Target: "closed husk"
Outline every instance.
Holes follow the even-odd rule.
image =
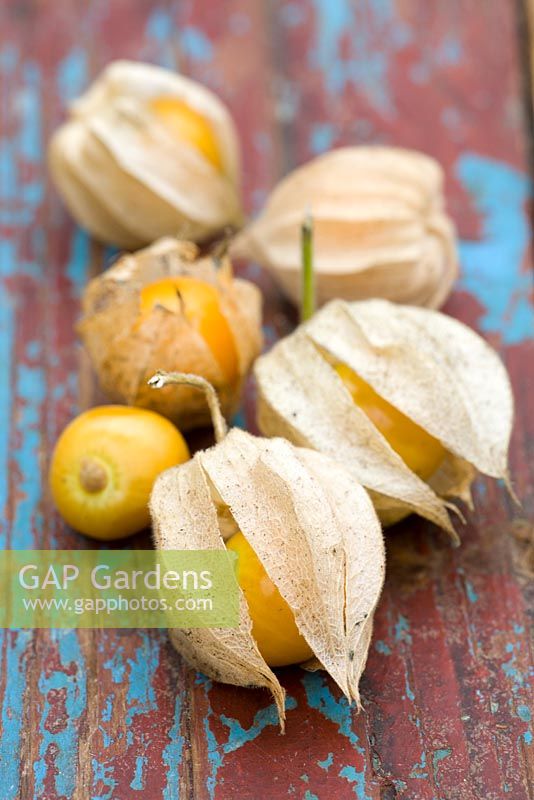
[[[127,61],[116,61],[109,65],[86,92],[71,105],[68,119],[54,134],[49,147],[49,163],[53,180],[75,219],[98,239],[129,249],[135,249],[166,235],[201,241],[215,234],[226,226],[240,224],[241,214],[239,195],[240,165],[239,146],[232,118],[223,103],[209,90],[192,80],[153,65]],[[218,169],[197,149],[171,134],[156,113],[151,110],[150,101],[162,97],[183,102],[207,121],[216,140],[222,168]]]
[[[262,345],[261,320],[261,294],[250,282],[233,277],[231,262],[225,254],[218,260],[210,256],[199,258],[195,244],[165,237],[144,250],[123,256],[109,269],[89,283],[82,298],[83,317],[78,329],[98,377],[102,389],[112,401],[150,408],[166,416],[184,430],[210,424],[210,416],[202,395],[192,387],[182,386],[155,392],[146,384],[148,379],[157,369],[178,370],[202,375],[217,388],[224,414],[230,416],[238,408],[244,378]],[[237,353],[239,373],[235,382],[228,383],[219,364],[205,341],[182,313],[171,311],[162,306],[156,306],[147,317],[141,317],[140,294],[144,286],[160,279],[180,275],[191,275],[217,287],[221,311],[230,327]]]
[[[335,298],[354,300],[378,297],[398,302],[437,308],[443,304],[458,273],[458,266],[454,226],[444,209],[442,168],[435,160],[419,152],[390,147],[348,147],[329,152],[305,164],[288,175],[276,186],[259,216],[237,236],[233,251],[234,255],[256,260],[271,271],[284,292],[296,303],[300,303],[300,261],[299,234],[301,222],[306,212],[313,214],[315,233],[315,270],[319,305]]]
[[[495,352],[474,331],[458,321],[435,311],[376,300],[350,302],[332,301],[255,363],[258,388],[258,424],[263,435],[284,436],[296,445],[312,447],[337,459],[371,494],[383,524],[390,524],[413,510],[439,525],[456,538],[448,514],[445,498],[459,498],[470,503],[469,487],[477,471],[508,482],[507,455],[513,417],[513,400],[507,372]],[[343,362],[382,397],[441,443],[449,453],[443,464],[427,484],[412,472],[355,402],[332,365]]]
[[[383,583],[384,553],[380,525],[367,493],[346,470],[322,454],[294,446],[281,439],[263,439],[234,428],[211,449],[197,453],[190,462],[164,472],[155,483],[150,502],[156,546],[165,549],[223,549],[225,539],[239,529],[252,546],[268,574],[294,613],[296,625],[316,657],[304,665],[314,669],[321,666],[329,673],[349,700],[359,703],[358,682],[365,665],[374,612]],[[205,629],[171,630],[172,643],[191,665],[220,681],[243,686],[267,687],[273,694],[282,726],[285,717],[284,692],[278,679],[262,657],[255,642],[245,596],[240,594],[240,627],[233,629]],[[169,376],[156,378],[152,385],[164,385]],[[233,520],[233,528],[228,531],[228,519]]]

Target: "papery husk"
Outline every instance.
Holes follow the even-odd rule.
[[[134,250],[167,234],[197,241],[207,239],[227,226],[239,225],[242,218],[239,196],[240,165],[239,146],[233,121],[224,104],[208,89],[189,79],[153,65],[127,61],[116,61],[109,65],[86,92],[71,106],[69,119],[54,134],[49,147],[49,164],[54,181],[75,219],[98,239]],[[163,96],[181,100],[208,120],[217,140],[222,166],[220,171],[196,148],[172,136],[148,105],[151,99]]]
[[[258,424],[264,435],[282,435],[295,444],[312,447],[337,459],[371,494],[382,522],[390,525],[413,510],[445,529],[456,539],[447,511],[446,498],[459,498],[470,504],[470,485],[477,471],[508,482],[507,455],[513,419],[513,399],[507,372],[496,354],[476,333],[458,321],[435,311],[374,300],[349,303],[334,300],[255,363],[258,388]],[[408,468],[356,403],[332,366],[340,362],[349,366],[381,396],[442,443],[449,455],[427,485]]]
[[[78,330],[91,359],[102,389],[112,401],[153,409],[169,418],[184,430],[210,424],[210,414],[202,394],[190,386],[167,388],[155,393],[147,384],[148,379],[157,369],[182,371],[202,375],[216,387],[225,416],[231,416],[239,406],[243,382],[252,362],[261,350],[261,293],[252,283],[233,277],[231,263],[226,255],[217,264],[212,256],[197,259],[198,251],[193,243],[165,237],[144,250],[121,257],[112,267],[89,283],[82,298],[83,317]],[[228,382],[210,348],[184,315],[158,306],[140,323],[140,292],[144,285],[163,278],[178,275],[190,275],[213,284],[218,290],[221,310],[232,331],[238,357],[239,377],[233,384]]]
[[[164,472],[156,481],[150,502],[156,546],[166,549],[220,549],[224,546],[216,508],[223,503],[257,554],[267,572],[294,613],[296,624],[321,666],[327,670],[349,700],[359,704],[358,682],[366,661],[373,616],[384,578],[384,547],[379,523],[368,495],[343,468],[322,454],[294,447],[283,439],[262,439],[233,428],[223,441],[207,451],[197,453],[191,462]],[[174,630],[169,633],[174,644],[190,664],[216,679],[236,685],[266,687],[273,693],[282,725],[285,717],[284,692],[275,674],[264,661],[251,634],[252,625],[244,596],[241,592],[240,624],[237,629]]]
[[[314,224],[314,254],[317,300],[320,305],[333,298],[352,300],[380,297],[397,302],[437,308],[446,300],[458,272],[455,230],[452,222],[444,210],[443,171],[435,160],[421,153],[392,147],[348,147],[329,152],[305,164],[287,176],[276,186],[259,216],[238,235],[232,250],[233,255],[257,260],[271,271],[282,289],[295,303],[299,303],[301,290],[300,226],[306,213],[312,213]]]

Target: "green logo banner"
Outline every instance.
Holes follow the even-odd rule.
[[[236,577],[237,554],[224,550],[189,551],[119,550],[39,550],[0,550],[0,577],[2,592],[0,603],[0,628],[166,628],[237,627],[239,618],[239,589]]]

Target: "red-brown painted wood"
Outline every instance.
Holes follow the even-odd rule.
[[[0,796],[4,798],[220,799],[419,800],[528,800],[533,789],[530,616],[532,610],[533,532],[533,397],[532,292],[527,149],[529,142],[516,5],[504,1],[324,0],[196,2],[8,0],[0,7],[0,354],[2,546],[87,547],[87,541],[65,527],[54,512],[46,488],[46,467],[54,440],[71,416],[99,396],[72,334],[84,281],[107,263],[110,256],[76,229],[45,176],[44,147],[69,102],[114,57],[138,58],[179,68],[214,88],[230,104],[243,140],[245,198],[249,212],[258,211],[269,188],[287,170],[325,148],[348,143],[385,142],[420,148],[438,157],[446,169],[448,201],[461,237],[462,278],[446,310],[474,326],[502,352],[513,379],[518,409],[510,462],[522,507],[516,510],[500,486],[482,479],[476,486],[476,508],[462,532],[463,546],[453,552],[431,526],[412,518],[388,533],[388,576],[362,690],[365,711],[357,717],[325,676],[289,669],[282,672],[289,699],[286,736],[280,737],[268,695],[210,683],[187,669],[169,646],[163,631],[2,632],[0,679]],[[240,268],[264,289],[267,342],[291,329],[296,317],[267,276],[252,264]],[[253,385],[248,387],[244,420],[253,428]]]

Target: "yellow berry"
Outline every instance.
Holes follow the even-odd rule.
[[[227,548],[237,553],[239,557],[238,568],[238,580],[247,601],[249,612],[253,622],[252,633],[261,654],[270,667],[279,667],[303,662],[313,657],[313,652],[299,632],[291,609],[269,577],[255,552],[242,533],[238,531],[226,543]]]

